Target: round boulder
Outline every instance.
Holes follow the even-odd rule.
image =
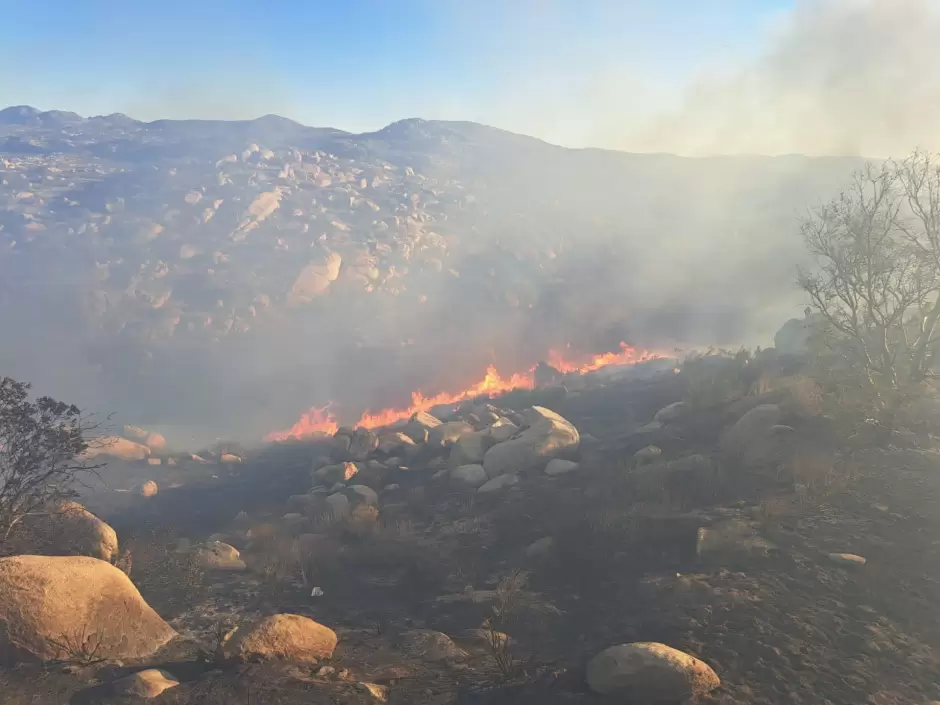
[[[153,432],[148,434],[143,443],[153,452],[159,452],[165,450],[167,443],[165,437],[159,433]]]
[[[777,404],[762,404],[750,410],[723,433],[720,443],[722,453],[726,458],[740,462],[747,466],[772,462],[779,449],[776,440],[782,437],[771,429],[781,424],[782,412]]]
[[[482,463],[486,450],[496,443],[483,431],[462,435],[451,447],[449,462],[450,466],[455,468],[463,465],[478,464]]]
[[[45,517],[40,515],[31,520],[31,524],[40,536],[45,537],[49,553],[84,555],[110,562],[118,553],[118,537],[113,528],[77,502],[71,501],[63,501],[56,504]]]
[[[0,659],[32,658],[44,661],[68,658],[68,643],[94,637],[97,657],[107,659],[134,659],[148,657],[176,636],[176,632],[148,605],[128,577],[121,570],[101,560],[83,556],[54,557],[50,556],[15,556],[0,559]]]
[[[488,477],[482,465],[476,464],[468,464],[453,469],[450,473],[450,479],[453,484],[463,487],[477,488],[484,484],[488,481]]]
[[[415,443],[424,443],[428,441],[429,434],[430,430],[442,424],[439,419],[427,412],[416,412],[410,419],[408,424],[404,427],[403,432],[415,441]]]
[[[241,559],[239,550],[228,544],[218,541],[211,541],[196,547],[196,554],[203,567],[208,570],[212,570],[238,572],[246,570],[246,563]]]
[[[466,653],[458,647],[448,635],[438,631],[422,629],[408,630],[402,634],[399,641],[399,649],[407,656],[429,662],[454,661],[465,657]]]
[[[332,485],[338,482],[347,482],[359,472],[359,468],[355,463],[349,462],[340,463],[321,467],[313,471],[312,478],[314,482],[328,485]]]
[[[127,461],[138,461],[147,459],[151,453],[151,449],[141,443],[115,436],[105,436],[95,440],[84,454],[87,458],[107,457]]]
[[[429,446],[440,448],[455,443],[464,435],[472,434],[476,431],[473,426],[465,422],[459,421],[440,423],[439,425],[429,429],[427,442]]]
[[[376,449],[379,452],[387,456],[410,455],[416,451],[416,443],[412,438],[404,433],[399,431],[386,433],[379,437]]]
[[[346,490],[346,494],[351,503],[356,504],[366,504],[372,506],[378,506],[378,494],[371,488],[364,485],[350,485]]]
[[[326,497],[325,501],[334,520],[341,520],[350,514],[350,502],[346,495],[338,492]]]
[[[615,694],[620,698],[631,701],[648,702],[686,702],[712,691],[720,685],[720,679],[708,665],[690,655],[660,643],[648,642],[638,642],[609,647],[596,656],[587,664],[586,671],[587,682],[594,692],[603,695]]]
[[[500,417],[482,432],[492,441],[492,444],[500,443],[511,439],[520,429],[513,422],[506,418]]]
[[[265,618],[246,628],[239,628],[232,637],[231,644],[232,653],[238,659],[243,661],[280,659],[298,663],[317,664],[320,660],[330,658],[337,644],[337,637],[334,631],[304,616],[292,614],[277,614]]]
[[[351,438],[348,453],[350,459],[356,461],[363,461],[367,460],[369,456],[378,446],[378,438],[374,432],[370,430],[362,428],[357,428]]]

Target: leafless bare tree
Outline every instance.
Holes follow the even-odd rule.
[[[933,357],[938,339],[937,323],[940,318],[940,165],[935,157],[919,150],[904,160],[868,165],[854,176],[851,186],[830,202],[811,212],[801,223],[802,236],[816,265],[812,271],[800,271],[798,282],[810,297],[812,307],[823,316],[826,345],[859,374],[877,411],[888,416],[926,380],[932,378]]]
[[[48,503],[75,496],[75,485],[86,475],[102,466],[85,461],[83,455],[93,441],[90,434],[98,427],[87,419],[77,407],[46,397],[30,399],[30,385],[3,376],[0,380],[0,549],[9,538],[13,529],[26,517],[43,509]]]

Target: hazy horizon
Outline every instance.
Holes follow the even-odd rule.
[[[250,5],[163,3],[158,10],[100,0],[77,7],[53,0],[23,13],[11,4],[0,37],[0,104],[76,111],[83,115],[127,114],[137,119],[248,119],[275,113],[306,125],[334,127],[361,134],[407,118],[473,121],[561,145],[696,156],[715,154],[893,156],[916,147],[940,148],[940,129],[930,118],[940,107],[940,79],[925,69],[940,58],[940,5],[934,0],[684,0],[663,5],[641,2],[475,4],[407,2],[392,8],[376,2],[352,4],[285,2],[274,19]]]

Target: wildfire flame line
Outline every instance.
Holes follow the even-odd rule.
[[[535,366],[524,372],[513,374],[506,378],[502,377],[493,365],[489,365],[482,380],[458,392],[443,392],[427,397],[419,390],[412,393],[411,405],[405,408],[390,408],[374,412],[367,410],[362,415],[354,427],[375,428],[387,426],[410,417],[416,412],[425,411],[437,406],[454,404],[483,395],[496,395],[516,389],[533,389],[535,385],[534,373]],[[562,373],[585,373],[594,371],[610,365],[630,365],[664,357],[658,354],[646,352],[640,354],[633,348],[621,342],[619,351],[594,355],[586,362],[569,361],[560,351],[551,350],[546,357],[547,363]],[[269,441],[277,441],[319,434],[334,434],[340,426],[330,410],[331,402],[325,406],[312,408],[299,419],[290,429],[271,433],[265,438]]]

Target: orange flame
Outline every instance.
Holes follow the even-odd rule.
[[[362,415],[354,427],[373,428],[384,427],[409,418],[416,412],[427,411],[436,406],[455,404],[482,395],[492,396],[518,389],[531,389],[535,388],[534,375],[535,366],[525,372],[513,374],[506,378],[502,377],[493,365],[488,365],[484,379],[465,389],[454,393],[443,392],[427,397],[419,390],[412,393],[411,405],[405,408],[390,408],[374,412],[367,410]],[[620,351],[593,355],[585,362],[575,362],[567,359],[559,351],[551,350],[547,356],[547,363],[563,373],[585,373],[594,371],[610,365],[631,365],[664,357],[663,355],[647,352],[641,354],[621,341]],[[339,427],[336,418],[329,411],[330,403],[323,407],[315,407],[301,417],[290,429],[269,434],[265,440],[278,441],[293,438],[302,438],[320,433],[333,435]]]
[[[282,441],[291,438],[300,438],[318,434],[324,434],[331,435],[335,434],[339,427],[333,414],[328,411],[333,402],[321,407],[313,407],[298,420],[289,430],[269,433],[264,439],[268,441]]]
[[[663,357],[662,355],[646,352],[638,354],[635,348],[629,346],[623,342],[619,342],[620,351],[592,355],[589,361],[580,363],[567,360],[562,354],[555,350],[550,350],[547,356],[547,363],[562,373],[578,372],[582,374],[594,371],[610,365],[631,365]]]

